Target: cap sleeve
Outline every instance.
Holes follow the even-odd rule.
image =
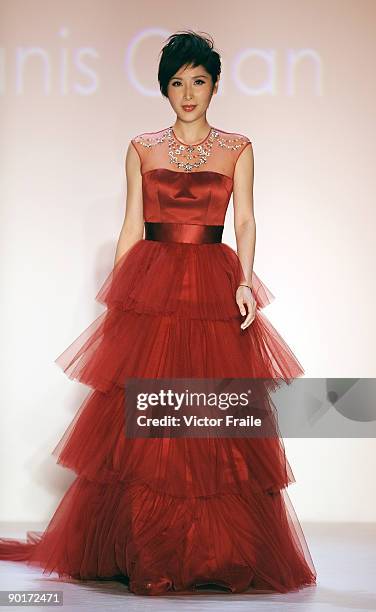
[[[167,139],[168,129],[163,129],[156,132],[145,132],[137,135],[132,138],[131,141],[139,156],[141,164],[141,172],[144,173],[151,169],[163,166],[164,163],[169,160],[167,144]]]
[[[238,145],[239,145],[236,150],[235,159],[235,164],[245,149],[253,143],[247,135],[240,134],[236,134],[235,136],[237,140]]]
[[[141,166],[142,168],[143,161],[143,157],[144,153],[143,152],[143,147],[141,143],[142,141],[143,134],[139,134],[131,138],[131,143],[135,149],[140,159]]]

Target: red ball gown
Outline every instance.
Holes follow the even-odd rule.
[[[0,538],[0,559],[19,561],[42,567],[44,572],[80,579],[124,579],[133,593],[154,595],[194,590],[207,583],[234,593],[256,590],[287,592],[316,583],[316,572],[300,525],[285,489],[295,479],[285,455],[282,438],[126,438],[124,427],[124,395],[126,378],[271,378],[284,380],[301,376],[304,369],[281,336],[261,311],[275,297],[253,271],[253,292],[257,305],[255,320],[244,331],[239,327],[243,319],[235,300],[235,291],[242,278],[242,267],[236,251],[221,241],[225,215],[233,189],[234,164],[251,141],[244,135],[213,128],[201,143],[205,164],[180,167],[172,162],[177,146],[183,146],[170,126],[157,132],[138,134],[131,141],[141,160],[145,234],[118,261],[95,296],[105,307],[104,311],[55,361],[69,377],[89,386],[89,392],[53,453],[58,463],[74,471],[77,476],[58,505],[44,532],[27,531],[27,540]]]

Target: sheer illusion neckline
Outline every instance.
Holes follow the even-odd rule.
[[[184,142],[179,138],[177,136],[174,130],[173,126],[171,126],[171,130],[174,137],[179,143],[184,145],[187,146],[196,146],[203,143],[208,139],[211,134],[211,133],[214,128],[211,125],[209,131],[205,138],[198,142],[192,143],[188,143]]]

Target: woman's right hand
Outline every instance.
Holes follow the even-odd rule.
[[[253,296],[252,291],[249,287],[243,285],[239,285],[236,292],[236,301],[238,305],[240,312],[241,316],[247,315],[245,320],[240,325],[241,329],[245,329],[252,323],[255,318],[256,314],[257,303]]]

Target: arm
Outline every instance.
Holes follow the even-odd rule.
[[[125,164],[127,188],[126,199],[126,208],[125,215],[118,241],[115,254],[114,267],[121,257],[139,240],[143,238],[144,221],[143,214],[142,181],[139,156],[133,144],[130,141],[127,151]]]
[[[238,256],[242,267],[242,275],[240,282],[252,287],[252,276],[256,239],[256,225],[254,215],[253,190],[254,174],[254,163],[252,143],[251,143],[245,147],[240,155],[235,166],[233,191],[234,213],[234,224]],[[250,288],[242,286],[238,286],[236,293],[236,299],[241,315],[247,315],[245,320],[241,323],[241,328],[244,329],[254,320],[256,311],[256,304]]]
[[[234,224],[238,256],[241,262],[243,270],[243,277],[240,282],[251,286],[256,238],[256,225],[254,215],[253,190],[254,174],[254,161],[252,144],[249,144],[240,155],[235,166],[233,191],[234,213]]]

